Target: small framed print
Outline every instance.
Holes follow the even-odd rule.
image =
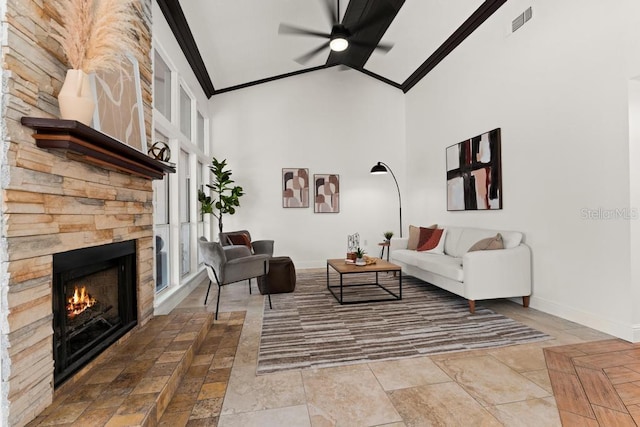
[[[282,195],[282,204],[283,208],[309,208],[309,172],[307,168],[282,168],[282,175],[283,190]]]
[[[314,174],[314,187],[315,191],[314,204],[314,213],[338,213],[340,210],[340,194],[339,175],[335,174]]]

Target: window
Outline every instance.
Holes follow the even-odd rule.
[[[205,137],[205,120],[201,113],[198,110],[197,117],[197,144],[200,149],[200,150],[204,151]]]
[[[154,213],[155,235],[156,265],[156,293],[169,286],[171,269],[169,253],[171,241],[170,238],[170,219],[169,208],[170,204],[169,181],[169,176],[167,175],[161,180],[153,180],[154,194]],[[160,141],[168,143],[168,138],[156,130],[156,141]]]
[[[197,163],[196,175],[196,184],[198,189],[204,191],[208,194],[208,189],[203,182],[203,169],[204,165],[199,161]],[[197,237],[205,236],[204,215],[198,212],[197,219]],[[199,249],[199,244],[198,247],[198,265],[203,264]]]
[[[191,99],[183,87],[180,87],[180,131],[189,139],[191,139]]]
[[[171,120],[171,70],[156,50],[154,56],[154,79],[153,100],[155,109],[163,115],[166,119]]]
[[[179,169],[179,210],[180,232],[180,277],[187,275],[190,271],[191,256],[190,247],[190,202],[191,198],[190,189],[190,183],[191,175],[189,165],[189,155],[185,150],[180,150]]]
[[[204,188],[207,181],[207,160],[204,156],[208,150],[207,144],[209,120],[206,99],[198,88],[189,87],[171,61],[173,57],[154,39],[154,107],[153,111],[154,141],[160,141],[171,144],[172,155],[169,161],[175,163],[176,173],[162,179],[154,181],[154,221],[156,256],[156,267],[155,271],[157,291],[164,290],[157,295],[157,301],[167,301],[184,285],[198,278],[198,273],[204,268],[199,255],[197,241],[200,236],[210,237],[210,219],[200,214],[197,199],[197,189]],[[202,97],[204,104],[197,101]]]

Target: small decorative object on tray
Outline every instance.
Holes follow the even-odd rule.
[[[365,254],[365,250],[359,247],[355,250],[356,255],[356,259],[355,264],[359,266],[363,266],[366,265],[366,261],[364,259]]]
[[[346,262],[350,264],[355,264],[357,256],[356,254],[356,250],[359,246],[359,233],[355,233],[352,235],[348,235],[348,242],[347,247]]]
[[[374,257],[366,256],[365,254],[364,261],[365,261],[365,265],[369,265],[376,264],[378,260],[378,258]]]

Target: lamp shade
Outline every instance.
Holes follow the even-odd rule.
[[[388,173],[388,171],[386,167],[379,162],[377,164],[372,167],[370,173],[373,174],[384,174]]]
[[[399,210],[400,237],[402,237],[402,209],[400,189],[397,180],[393,171],[386,163],[380,161],[372,167],[370,173],[373,174],[382,174],[391,173],[395,183],[397,190],[398,194]]]

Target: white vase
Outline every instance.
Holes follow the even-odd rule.
[[[76,120],[86,125],[91,124],[95,107],[95,103],[90,85],[89,76],[81,70],[73,69],[68,69],[65,80],[58,96],[61,119]]]

